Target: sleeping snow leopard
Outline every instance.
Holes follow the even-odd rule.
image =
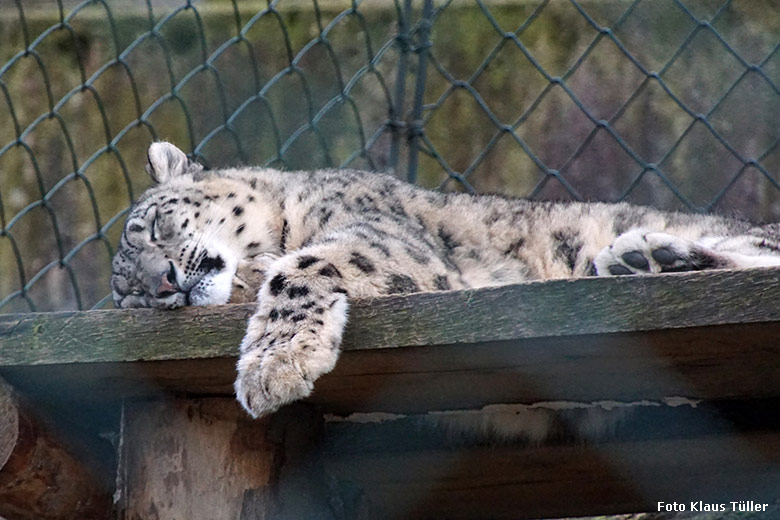
[[[147,169],[157,184],[144,193],[130,211],[113,264],[112,290],[116,308],[149,307],[170,309],[187,305],[223,304],[242,291],[256,294],[257,305],[241,345],[235,387],[238,399],[251,415],[258,417],[311,393],[315,379],[331,370],[336,363],[350,299],[389,294],[452,290],[567,277],[617,275],[780,265],[780,228],[775,225],[759,227],[737,219],[664,212],[626,204],[537,202],[496,196],[443,193],[424,190],[383,174],[349,170],[285,172],[264,168],[246,168],[205,171],[171,143],[157,142],[149,147]]]

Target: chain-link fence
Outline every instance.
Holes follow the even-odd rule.
[[[81,2],[0,0],[0,313],[108,306],[110,261],[128,206],[149,183],[143,167],[147,145],[155,139],[168,139],[213,167],[240,163],[269,165],[282,168],[351,167],[391,171],[423,186],[557,199],[626,200],[674,210],[737,212],[763,222],[780,218],[780,3],[776,0],[481,0],[365,0],[282,0],[259,4],[244,1],[98,0]]]

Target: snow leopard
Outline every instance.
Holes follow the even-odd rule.
[[[291,402],[309,396],[317,379],[336,365],[351,300],[425,291],[448,291],[570,277],[613,276],[780,265],[780,233],[777,225],[757,225],[735,218],[661,211],[625,203],[552,202],[426,190],[381,173],[345,169],[287,171],[258,167],[207,170],[169,142],[155,142],[148,148],[148,169],[154,183],[130,209],[112,265],[112,291],[116,308],[147,307],[169,309],[190,305],[222,304],[248,297],[257,303],[239,350],[235,391],[240,404],[254,417],[264,416]]]

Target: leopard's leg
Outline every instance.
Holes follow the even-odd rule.
[[[425,250],[424,244],[411,243],[407,238],[394,238],[384,235],[361,240],[351,231],[326,242],[306,247],[284,256],[272,263],[267,273],[267,278],[259,293],[256,313],[250,318],[246,335],[242,343],[235,389],[239,400],[249,413],[256,417],[272,412],[285,404],[309,395],[317,378],[333,369],[338,358],[342,335],[347,320],[348,298],[375,296],[380,294],[403,293],[459,287],[456,273],[451,272],[433,250]],[[410,250],[418,260],[410,258]]]
[[[653,231],[638,228],[628,231],[617,237],[613,243],[601,250],[594,260],[595,272],[600,276],[692,271],[715,269],[780,266],[780,254],[768,247],[762,247],[763,238],[750,235],[743,235],[731,237],[705,237],[695,240],[689,240],[670,233]]]

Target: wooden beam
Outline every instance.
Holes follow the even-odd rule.
[[[769,323],[616,334],[518,340],[513,341],[344,352],[335,370],[317,381],[311,400],[330,412],[381,411],[406,413],[479,407],[492,403],[531,403],[547,400],[569,400],[573,401],[663,399],[669,397],[712,400],[780,397],[780,324]],[[88,363],[11,367],[0,370],[10,382],[29,395],[50,401],[63,399],[88,402],[169,395],[232,395],[235,372],[235,357],[224,358],[113,363]]]
[[[74,454],[73,450],[54,435],[52,430],[27,409],[7,384],[0,380],[0,516],[18,520],[30,520],[107,519],[111,516],[112,506],[110,487],[100,482],[94,473]]]
[[[383,297],[353,303],[343,350],[366,350],[405,346],[443,345],[521,339],[660,330],[706,326],[780,321],[780,268],[731,271],[715,271],[681,274],[560,280],[470,290]],[[252,304],[205,307],[193,307],[164,312],[146,309],[0,315],[0,367],[70,363],[149,361],[228,357],[236,354]]]

